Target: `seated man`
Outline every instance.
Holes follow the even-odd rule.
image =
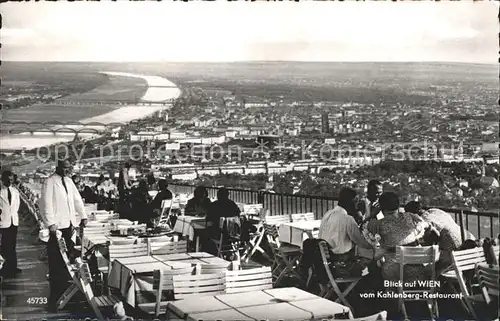
[[[332,260],[340,262],[352,262],[356,261],[355,254],[355,245],[368,249],[373,249],[373,247],[362,234],[354,217],[353,216],[356,212],[356,208],[355,199],[357,195],[356,191],[351,188],[342,188],[339,194],[339,198],[338,205],[333,209],[326,212],[321,222],[318,237],[325,240],[331,247],[331,251],[333,254]],[[361,275],[362,266],[358,268],[350,269],[350,272],[359,276]]]
[[[217,228],[219,228],[220,218],[225,217],[236,217],[240,216],[241,212],[237,204],[233,201],[229,199],[229,191],[225,188],[221,188],[217,193],[217,200],[210,205],[206,218],[208,223]]]
[[[206,237],[210,239],[218,239],[221,235],[221,231],[220,220],[222,217],[227,218],[239,218],[241,213],[239,208],[235,202],[229,199],[229,191],[225,188],[220,188],[217,193],[217,200],[210,204],[206,218],[207,225],[209,226],[206,230]],[[241,222],[238,220],[233,220],[228,222],[227,229],[228,236],[234,235],[241,231]],[[210,248],[210,241],[207,244],[207,252],[214,254],[216,250],[215,248]]]

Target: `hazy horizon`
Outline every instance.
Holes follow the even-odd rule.
[[[498,3],[490,1],[434,2],[341,2],[308,1],[293,2],[87,2],[42,2],[4,3],[0,9],[3,15],[2,42],[2,61],[111,62],[235,62],[258,61],[336,62],[438,62],[492,64],[498,63]]]
[[[498,63],[478,62],[445,61],[317,61],[295,60],[252,60],[230,61],[118,61],[66,61],[62,60],[58,61],[52,60],[2,60],[2,63],[93,63],[97,64],[101,63],[124,64],[134,63],[159,64],[215,64],[260,63],[312,63],[316,64],[325,63],[336,63],[361,64],[365,63],[396,64],[403,64],[407,63],[420,64],[455,64],[478,65],[498,65]]]

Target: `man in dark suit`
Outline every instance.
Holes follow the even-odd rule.
[[[16,187],[13,186],[14,180],[14,174],[10,171],[4,171],[1,176],[2,185],[0,187],[0,230],[1,240],[0,251],[5,260],[2,270],[0,271],[0,275],[7,278],[14,277],[22,271],[17,268],[17,255],[16,251],[17,235],[19,219],[18,213],[20,205],[20,199],[19,192]]]

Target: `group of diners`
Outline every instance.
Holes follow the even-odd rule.
[[[454,251],[478,246],[476,239],[470,232],[465,231],[465,240],[462,240],[461,229],[450,214],[439,209],[434,208],[426,209],[417,201],[412,201],[402,207],[399,196],[393,192],[384,192],[381,181],[374,180],[369,182],[367,190],[367,197],[360,199],[357,192],[353,188],[346,187],[340,190],[338,205],[324,214],[320,227],[317,242],[323,240],[327,242],[331,253],[332,261],[336,263],[334,273],[341,277],[360,277],[369,272],[362,280],[357,288],[357,294],[364,291],[383,290],[384,280],[393,281],[400,281],[400,268],[396,255],[396,248],[400,246],[423,246],[438,245],[440,254],[438,260],[434,266],[436,276],[451,268],[453,263],[451,253]],[[431,275],[431,265],[407,265],[404,270],[404,282],[428,279]],[[373,257],[358,255],[359,252],[373,253]],[[359,308],[366,306],[358,300]]]

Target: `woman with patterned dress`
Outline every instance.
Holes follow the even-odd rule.
[[[400,280],[400,276],[399,265],[396,261],[396,247],[401,246],[418,246],[420,240],[424,235],[430,225],[417,215],[410,213],[404,213],[399,210],[399,197],[394,193],[388,192],[381,195],[379,202],[384,218],[380,220],[373,219],[367,222],[363,227],[368,235],[379,240],[380,247],[384,249],[386,253],[384,257],[385,261],[381,263],[382,275],[385,280],[390,280],[395,281]],[[404,271],[404,278],[403,282],[412,281],[423,278],[429,269],[421,265],[406,265]]]

